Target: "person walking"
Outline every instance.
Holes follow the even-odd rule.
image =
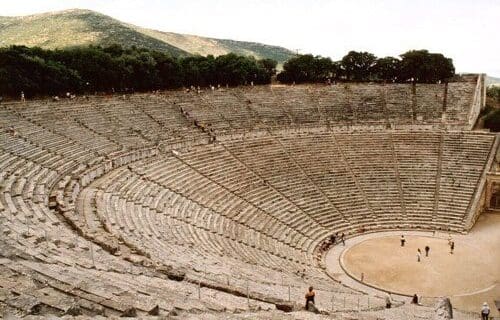
[[[428,257],[430,249],[431,248],[427,245],[426,247],[425,245],[425,253],[426,255],[424,256]]]
[[[490,309],[487,302],[484,302],[481,311],[481,320],[488,320],[490,312]]]
[[[455,246],[455,245],[454,241],[451,241],[450,246],[450,254],[453,254]]]
[[[421,252],[419,248],[417,250],[417,262],[420,262],[421,260]]]
[[[400,241],[401,243],[401,247],[404,247],[405,245],[406,240],[405,239],[404,235],[401,235]]]

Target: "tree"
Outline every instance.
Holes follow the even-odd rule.
[[[380,58],[376,60],[374,67],[373,66],[374,75],[377,80],[394,82],[398,80],[401,70],[400,60],[396,58],[388,56],[388,57]]]
[[[121,83],[122,88],[132,88],[135,90],[144,90],[157,89],[160,84],[160,77],[159,77],[155,59],[147,52],[133,52],[121,55],[117,60],[119,69],[122,70]]]
[[[128,72],[126,70],[120,69],[119,60],[113,57],[109,53],[105,52],[101,47],[89,46],[87,47],[81,47],[57,50],[51,53],[52,59],[60,62],[69,68],[76,71],[85,83],[85,90],[93,91],[108,91],[112,88],[119,88],[124,86],[123,79],[123,74]]]
[[[178,60],[168,55],[158,52],[152,52],[153,56],[156,62],[156,67],[158,71],[158,75],[160,80],[160,87],[170,88],[174,88],[182,86],[182,73],[181,66]]]
[[[500,109],[497,109],[492,112],[491,112],[485,117],[484,122],[484,127],[489,129],[494,132],[500,132]]]
[[[232,53],[227,54],[219,56],[215,59],[215,71],[217,83],[226,84],[233,86],[245,83],[250,78],[251,68],[250,62],[245,57],[241,57]]]
[[[444,57],[442,54],[430,53],[426,50],[411,50],[401,55],[402,59],[401,64],[401,68],[400,81],[409,81],[427,83],[434,83],[440,81],[445,81],[453,76],[455,71],[453,64],[452,59]]]
[[[368,52],[361,52],[351,51],[341,59],[341,67],[343,71],[345,79],[349,81],[367,81],[372,80],[373,77],[374,67],[376,63],[376,56]]]
[[[285,83],[289,83],[296,82],[294,83],[315,82],[323,82],[330,78],[333,78],[337,71],[337,66],[332,62],[330,58],[326,58],[319,56],[314,56],[310,54],[298,55],[288,60],[283,67],[284,70],[278,75],[278,81]]]
[[[257,60],[253,57],[246,57],[233,54],[222,55],[216,58],[212,56],[192,56],[177,58],[161,52],[137,47],[123,48],[117,44],[107,47],[93,46],[51,50],[18,46],[0,49],[0,94],[18,96],[21,90],[27,95],[46,94],[54,95],[67,92],[98,91],[120,91],[132,89],[142,91],[193,85],[202,86],[221,84],[239,85],[251,82],[258,84],[270,83],[271,77],[275,74],[277,62],[270,59]]]
[[[264,69],[267,75],[267,76],[271,77],[275,75],[276,73],[277,61],[276,61],[272,59],[262,59],[258,61],[260,67]]]
[[[198,56],[190,56],[180,59],[180,63],[183,80],[183,84],[186,86],[197,85],[202,86],[206,86],[214,83],[215,79],[215,58],[212,56],[205,57],[197,55]]]
[[[231,53],[220,56],[215,59],[215,71],[217,83],[233,85],[240,85],[252,82],[256,84],[263,84],[270,83],[271,77],[275,71],[276,63],[274,60],[257,60],[251,56],[249,57],[239,56],[233,53]]]
[[[60,62],[48,59],[48,55],[40,48],[30,48],[19,46],[12,46],[14,47],[0,49],[0,90],[0,94],[5,94],[13,96],[17,96],[22,90],[28,96],[44,94],[56,94],[81,87],[81,79],[77,72],[68,68]]]

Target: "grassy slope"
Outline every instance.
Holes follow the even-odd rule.
[[[16,45],[38,46],[51,49],[71,46],[92,44],[97,45],[104,45],[116,43],[125,46],[132,46],[143,47],[168,52],[174,55],[198,54],[205,55],[212,54],[216,56],[232,52],[244,55],[252,55],[258,58],[272,58],[280,62],[286,61],[293,53],[288,49],[256,43],[216,39],[158,31],[139,27],[121,22],[108,16],[89,10],[73,9],[59,12],[47,13],[21,17],[0,17],[0,46]]]
[[[486,84],[487,86],[490,85],[494,84],[496,85],[500,85],[500,78],[497,78],[488,76],[486,80]]]
[[[294,53],[289,50],[282,47],[263,44],[259,43],[202,37],[194,35],[181,34],[168,32],[164,32],[145,28],[135,27],[138,31],[171,44],[185,51],[195,54],[206,55],[211,54],[215,56],[232,52],[242,55],[251,55],[259,59],[264,58],[270,58],[279,62],[283,62],[289,59]]]
[[[188,53],[154,38],[149,37],[125,26],[119,21],[98,13],[86,10],[68,10],[52,14],[51,13],[6,19],[0,26],[0,37],[1,45],[10,45],[14,44],[32,46],[37,46],[50,49],[81,45],[103,45],[117,43],[126,46],[132,46],[145,47],[171,53],[175,55],[184,55]]]

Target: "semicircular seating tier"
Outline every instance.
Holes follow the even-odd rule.
[[[289,291],[293,301],[301,299],[303,288],[313,284],[319,293],[318,303],[328,305],[332,296],[345,297],[343,309],[354,310],[361,293],[332,280],[322,266],[321,246],[334,231],[350,235],[391,229],[468,230],[474,222],[478,196],[499,142],[493,134],[467,131],[470,110],[476,83],[466,82],[430,85],[355,85],[236,88],[199,93],[171,92],[120,97],[97,97],[58,102],[37,101],[0,106],[1,231],[0,292],[15,292],[15,298],[2,303],[27,312],[42,304],[64,314],[77,305],[87,314],[123,314],[133,307],[141,316],[159,306],[160,310],[235,310],[248,307],[246,297],[264,309],[287,300]],[[383,306],[383,299],[373,297],[372,308]],[[202,286],[204,299],[198,299],[197,288]],[[451,126],[464,130],[446,131]]]

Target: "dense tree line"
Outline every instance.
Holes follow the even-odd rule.
[[[147,49],[129,48],[114,45],[107,47],[92,46],[53,50],[15,46],[0,49],[0,95],[17,96],[22,90],[27,96],[42,95],[55,95],[67,92],[85,93],[104,92],[140,91],[195,86],[222,85],[263,84],[270,83],[271,79],[276,73],[276,61],[269,59],[258,60],[254,58],[230,54],[214,57],[192,56],[176,58],[164,53]],[[362,81],[413,82],[433,83],[439,81],[445,81],[454,75],[454,68],[452,60],[440,54],[420,50],[406,52],[398,58],[392,57],[379,58],[368,52],[351,51],[339,61],[333,61],[329,58],[310,55],[297,55],[286,62],[277,78],[280,82],[287,83],[342,81]]]
[[[120,91],[143,91],[186,86],[231,85],[239,85],[251,83],[260,84],[270,83],[272,77],[276,72],[276,62],[269,59],[257,60],[253,58],[229,54],[216,57],[212,56],[194,56],[175,58],[167,54],[152,50],[135,48],[125,48],[116,45],[108,47],[90,46],[56,50],[46,50],[21,46],[14,46],[0,49],[0,95],[17,96],[22,90],[27,96],[42,95],[56,95],[67,92],[86,93]]]
[[[353,81],[357,82],[368,81],[405,82],[434,83],[440,81],[445,81],[453,76],[455,72],[452,60],[438,53],[430,53],[426,50],[413,50],[400,55],[400,58],[390,57],[379,58],[368,52],[361,52],[351,51],[339,61],[333,61],[329,58],[310,55],[298,55],[285,63],[282,71],[277,78],[280,82],[287,83],[321,82],[330,81]]]

